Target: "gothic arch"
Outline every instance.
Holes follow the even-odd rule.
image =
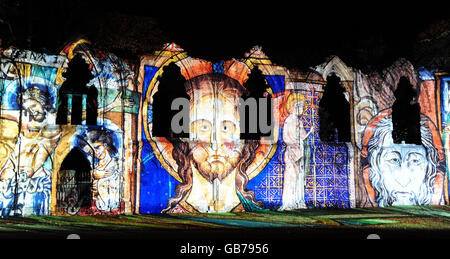
[[[353,73],[353,69],[349,67],[337,56],[332,56],[328,58],[328,59],[324,64],[317,66],[315,70],[321,74],[322,74],[322,77],[325,81],[329,74],[334,73],[342,79],[342,81],[347,81],[352,82],[354,79]]]
[[[355,114],[354,110],[355,104],[353,89],[354,76],[353,69],[349,67],[337,56],[330,56],[325,63],[315,67],[314,70],[322,76],[322,80],[326,83],[328,76],[335,74],[340,80],[340,84],[344,87],[345,91],[344,95],[348,102],[350,106],[350,127],[351,143],[354,144],[355,142],[355,137],[354,135],[355,131],[354,126],[355,128],[354,120],[355,122],[354,114]]]
[[[57,178],[53,180],[56,182],[56,206],[61,213],[67,213],[75,216],[81,207],[87,207],[91,206],[92,200],[92,169],[91,164],[82,151],[75,147],[69,151],[62,162],[57,174]]]

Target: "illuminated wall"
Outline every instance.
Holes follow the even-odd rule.
[[[365,75],[360,72],[356,73],[357,77],[354,83],[358,86],[356,100],[358,101],[357,108],[356,124],[359,129],[358,133],[361,138],[358,142],[359,160],[359,169],[357,174],[358,206],[421,205],[437,205],[448,204],[448,176],[445,165],[448,158],[444,151],[445,135],[442,127],[445,123],[441,118],[441,109],[447,105],[442,96],[443,89],[436,80],[439,76],[425,70],[416,71],[408,61],[400,59],[380,74]],[[406,77],[415,89],[421,89],[418,101],[421,109],[420,126],[422,145],[393,144],[392,137],[392,106],[395,99],[393,93],[401,78]]]
[[[448,156],[446,127],[448,75],[415,69],[408,61],[401,59],[380,73],[365,74],[358,70],[346,66],[342,60],[334,56],[308,71],[292,71],[276,65],[257,47],[245,54],[243,58],[214,63],[189,57],[183,49],[174,44],[167,44],[163,50],[142,59],[139,77],[139,86],[143,93],[143,126],[141,160],[137,198],[140,213],[221,212],[238,211],[281,210],[331,207],[340,208],[374,206],[448,204],[448,180],[445,162]],[[152,98],[157,91],[158,81],[166,66],[174,61],[189,84],[199,85],[187,90],[191,96],[191,123],[195,124],[201,112],[205,121],[209,121],[206,108],[214,106],[202,105],[202,96],[208,96],[212,90],[201,86],[204,81],[215,81],[215,74],[221,74],[224,82],[231,78],[244,85],[250,72],[255,66],[262,71],[270,87],[267,91],[275,101],[273,105],[275,141],[269,142],[261,140],[255,145],[242,140],[236,152],[254,154],[241,157],[240,163],[233,163],[233,150],[222,149],[215,153],[208,147],[215,145],[227,146],[226,141],[215,143],[208,140],[198,141],[193,135],[201,135],[196,127],[191,128],[191,138],[180,142],[152,136]],[[346,92],[345,96],[350,105],[351,143],[322,142],[319,137],[319,114],[318,107],[327,83],[327,76],[337,74]],[[391,137],[392,127],[391,108],[395,99],[393,94],[401,77],[406,77],[416,89],[420,89],[422,146],[394,144]],[[211,172],[214,164],[214,159],[229,161],[229,176],[223,178]],[[215,97],[220,99],[221,91],[225,97],[225,90],[218,88]],[[222,116],[218,115],[211,120],[219,124]],[[209,134],[220,135],[215,129],[209,129]],[[239,97],[238,93],[227,98],[234,100]],[[222,114],[223,110],[218,109],[217,114]]]
[[[205,212],[256,211],[265,209],[280,210],[320,207],[333,207],[346,208],[355,206],[354,167],[356,151],[350,143],[325,143],[320,141],[318,134],[318,107],[323,91],[327,75],[335,71],[336,64],[342,70],[343,63],[336,57],[324,66],[308,73],[289,71],[285,68],[274,65],[257,46],[239,60],[222,61],[216,64],[190,57],[179,46],[166,44],[166,49],[144,58],[140,70],[140,86],[144,94],[144,104],[142,164],[138,180],[140,188],[138,195],[139,213],[180,212]],[[203,87],[205,81],[218,80],[212,75],[221,74],[224,83],[230,78],[243,87],[252,68],[256,67],[262,71],[270,87],[267,91],[273,97],[274,131],[274,141],[259,140],[252,144],[236,137],[236,142],[243,143],[235,151],[240,158],[239,163],[234,163],[233,150],[226,150],[226,139],[216,145],[225,147],[215,152],[210,147],[213,141],[197,141],[197,135],[203,134],[194,128],[187,145],[151,135],[152,119],[151,115],[153,96],[157,90],[158,78],[164,71],[163,67],[173,62],[179,66],[183,75],[188,81],[187,85],[198,85],[191,94],[191,125],[195,125],[199,118],[208,121],[207,125],[222,122],[221,116],[208,116],[206,110],[208,99],[203,100],[202,96],[211,96],[208,92],[213,90]],[[214,166],[214,158],[229,164],[227,177],[213,176],[210,169]],[[351,92],[353,83],[352,73],[343,70],[343,83]],[[220,99],[221,92],[225,97],[227,90],[219,89],[216,96]],[[193,156],[179,156],[177,148],[185,154],[193,153]],[[235,101],[241,94],[237,93],[227,99]],[[208,134],[221,134],[212,128]],[[217,115],[224,112],[218,108]]]
[[[322,64],[305,71],[290,70],[272,63],[259,47],[255,47],[239,59],[225,60],[215,63],[193,57],[176,44],[167,44],[154,54],[141,57],[141,64],[131,64],[113,55],[92,49],[87,41],[82,40],[67,45],[59,55],[50,55],[9,48],[1,53],[0,70],[1,109],[0,114],[0,207],[2,215],[87,215],[133,213],[227,212],[300,209],[333,207],[339,208],[417,204],[448,204],[449,109],[449,75],[416,68],[402,58],[380,73],[365,74],[357,69],[349,67],[338,57],[332,56]],[[186,81],[185,90],[189,98],[189,138],[153,137],[153,103],[165,69],[170,64],[175,64]],[[86,85],[96,87],[98,111],[97,125],[86,125],[86,112],[80,125],[56,125],[59,91],[65,81],[64,74],[75,55],[81,55],[94,78]],[[262,72],[267,83],[266,94],[272,96],[273,137],[258,140],[242,139],[240,133],[239,98],[243,96],[248,78],[255,67]],[[420,93],[422,146],[394,144],[391,139],[393,94],[401,77],[406,77]],[[327,77],[336,73],[345,89],[345,96],[350,105],[351,141],[347,143],[321,141],[319,137],[319,105],[327,85]]]
[[[139,109],[139,94],[135,92],[132,83],[134,74],[126,63],[113,55],[91,52],[86,41],[82,40],[67,46],[59,55],[48,55],[10,48],[3,52],[1,63],[2,72],[0,76],[1,102],[1,132],[2,150],[1,155],[0,200],[2,216],[63,214],[78,215],[131,212],[134,197],[130,196],[134,177],[133,150],[137,144],[132,140],[136,133],[136,119]],[[95,86],[98,91],[98,118],[97,125],[86,125],[84,112],[82,125],[56,125],[56,112],[58,108],[58,91],[65,79],[62,75],[71,59],[79,53],[88,65],[94,78],[88,84]],[[79,164],[87,163],[84,187],[89,189],[90,200],[83,203],[82,199],[87,190],[80,190],[80,177],[75,174],[76,166],[61,168],[66,160],[77,159]],[[72,160],[65,164],[75,164]]]

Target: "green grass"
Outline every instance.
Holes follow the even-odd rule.
[[[277,228],[354,228],[407,229],[450,230],[450,206],[400,206],[399,207],[379,208],[333,209],[319,209],[278,212],[223,213],[205,214],[141,215],[90,216],[39,216],[20,218],[6,218],[0,219],[0,233],[36,231],[60,232],[73,231],[134,230],[175,230],[198,229],[218,229]]]

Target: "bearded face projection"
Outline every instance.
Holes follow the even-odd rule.
[[[31,122],[35,122],[42,123],[46,118],[47,112],[52,112],[49,102],[49,93],[41,90],[37,86],[32,86],[26,90],[23,94],[23,107],[25,116],[29,116],[28,120]],[[20,103],[19,99],[17,103]]]
[[[417,205],[431,205],[436,191],[434,187],[438,174],[437,168],[440,160],[438,152],[433,143],[433,138],[430,129],[422,119],[421,125],[422,145],[404,144],[394,144],[392,137],[392,120],[390,115],[380,120],[374,131],[373,135],[368,143],[367,148],[369,155],[368,159],[370,171],[369,180],[371,186],[375,192],[375,201],[378,206]]]
[[[178,172],[183,182],[176,187],[176,195],[168,201],[168,207],[162,212],[169,212],[180,204],[183,200],[189,202],[189,197],[194,191],[199,189],[198,185],[206,186],[205,181],[212,186],[219,186],[220,192],[228,192],[227,199],[218,199],[218,202],[226,202],[234,200],[239,204],[237,193],[254,204],[262,205],[254,199],[254,193],[246,190],[248,179],[246,170],[255,158],[255,152],[259,145],[259,141],[253,140],[240,140],[239,100],[244,90],[240,83],[233,79],[219,74],[208,74],[196,77],[186,82],[185,86],[190,98],[190,138],[188,142],[178,139],[170,139],[174,147],[172,154],[178,166]],[[203,179],[197,179],[193,176],[197,172]],[[221,211],[229,205],[223,204]]]
[[[191,122],[190,127],[191,141],[190,148],[192,152],[193,160],[195,166],[201,175],[211,183],[217,178],[220,182],[235,169],[242,152],[243,143],[240,139],[239,116],[238,106],[239,92],[233,88],[226,89],[224,85],[225,81],[218,81],[205,80],[197,82],[198,88],[191,90],[191,108],[190,116]]]

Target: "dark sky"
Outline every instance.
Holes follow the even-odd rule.
[[[415,3],[399,1],[360,1],[356,2],[332,1],[252,1],[234,1],[229,3],[221,1],[205,6],[175,5],[169,8],[163,4],[160,8],[145,7],[137,8],[133,6],[120,10],[125,12],[156,17],[162,29],[171,41],[175,41],[193,56],[217,60],[234,57],[239,58],[254,45],[261,45],[266,54],[276,62],[289,66],[310,66],[322,63],[324,57],[335,54],[352,65],[358,66],[366,62],[379,63],[378,66],[386,66],[399,57],[410,57],[414,44],[418,39],[418,35],[432,24],[450,17],[445,7],[439,8],[439,3]]]
[[[386,66],[399,57],[410,57],[414,43],[418,41],[418,34],[433,24],[450,16],[444,9],[420,6],[416,5],[407,7],[384,3],[379,1],[362,1],[358,4],[344,6],[336,4],[327,6],[327,1],[298,7],[293,3],[301,3],[305,2],[292,1],[287,5],[263,5],[252,8],[231,10],[226,6],[220,13],[196,11],[194,16],[187,12],[176,18],[162,15],[159,19],[163,28],[173,40],[177,42],[194,56],[203,56],[215,59],[220,59],[224,57],[240,57],[254,45],[261,45],[263,49],[275,62],[290,66],[297,64],[310,66],[322,63],[324,57],[335,54],[339,56],[352,65],[358,66],[362,63],[367,62],[379,63],[380,66]]]
[[[83,33],[95,35],[94,26],[89,25],[106,13],[121,13],[154,18],[167,41],[173,41],[179,44],[192,56],[214,60],[233,58],[239,58],[254,45],[261,45],[266,53],[274,62],[289,66],[312,66],[323,62],[324,57],[335,54],[351,65],[358,65],[365,62],[387,64],[398,57],[410,55],[413,44],[417,41],[418,34],[432,24],[449,17],[444,7],[439,8],[439,3],[412,3],[373,1],[361,1],[353,3],[326,1],[315,2],[311,1],[213,1],[201,4],[186,1],[181,5],[179,1],[111,1],[51,0],[34,3],[32,14],[34,33],[40,29],[43,33],[35,34],[35,41],[47,46],[59,46],[71,36],[70,32],[65,32],[57,38],[53,37],[54,32],[61,29],[56,24],[64,25],[66,18],[77,19]],[[26,2],[31,0],[20,0],[16,2]],[[14,2],[14,0],[0,0],[5,1]]]

